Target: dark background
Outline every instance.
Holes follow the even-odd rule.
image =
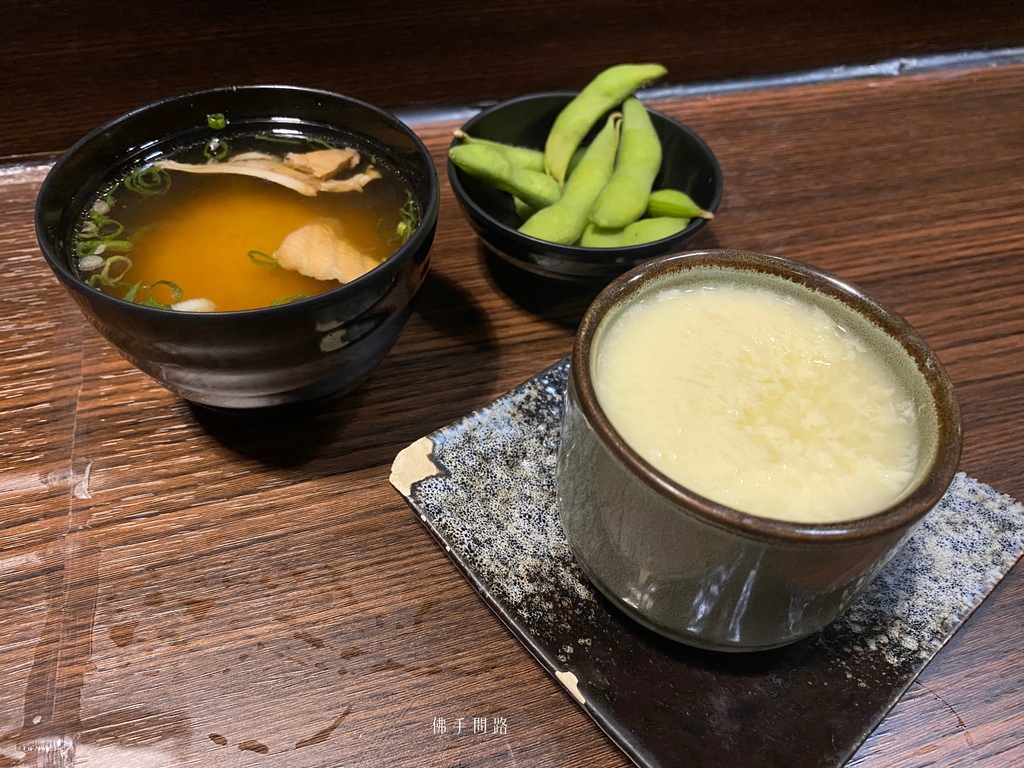
[[[666,84],[695,84],[924,55],[1000,49],[1024,44],[1024,5],[1018,0],[861,0],[853,3],[824,0],[683,0],[679,2],[531,0],[492,2],[399,0],[395,2],[283,0],[80,2],[4,0],[0,5],[0,156],[62,151],[90,129],[128,110],[171,95],[214,86],[260,83],[296,84],[338,91],[392,110],[441,108],[472,105],[530,91],[579,87],[604,66],[629,61],[657,61],[669,67]]]

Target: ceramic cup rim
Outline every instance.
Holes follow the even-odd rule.
[[[656,258],[624,274],[606,286],[587,309],[578,328],[571,355],[570,375],[581,411],[600,442],[630,474],[676,508],[717,527],[755,539],[812,544],[836,543],[875,539],[912,527],[941,499],[956,473],[962,448],[962,421],[953,385],[934,351],[904,318],[848,282],[827,271],[799,261],[749,251],[710,249],[678,253]],[[745,513],[712,501],[662,474],[631,448],[612,425],[598,401],[591,373],[596,335],[605,316],[653,280],[694,267],[720,267],[753,271],[784,278],[837,299],[894,338],[915,362],[934,399],[938,423],[934,457],[916,486],[894,503],[871,516],[830,523],[809,523],[773,519]]]

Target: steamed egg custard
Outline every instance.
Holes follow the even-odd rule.
[[[838,323],[823,308],[760,285],[703,283],[663,288],[606,319],[596,349],[593,373],[598,400],[612,425],[635,451],[669,478],[711,500],[757,516],[807,523],[828,523],[865,517],[886,508],[908,488],[916,473],[919,437],[918,415],[912,395],[873,346]]]

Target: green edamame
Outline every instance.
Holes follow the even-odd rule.
[[[544,153],[540,150],[472,136],[459,129],[454,132],[455,137],[461,139],[463,144],[472,144],[486,146],[503,154],[515,166],[533,171],[545,172],[544,159]]]
[[[664,75],[668,70],[660,64],[624,64],[610,67],[600,73],[577,94],[557,115],[545,143],[545,168],[560,184],[565,182],[566,169],[573,153],[594,124],[609,110],[618,106],[627,97],[643,85]]]
[[[514,209],[519,221],[524,222],[534,214],[538,209],[527,204],[518,197],[513,196],[513,201]]]
[[[566,172],[566,180],[570,177],[575,170],[587,148],[586,146],[580,146],[573,153],[568,164]]]
[[[701,208],[685,193],[679,190],[671,189],[664,189],[651,192],[647,203],[646,215],[652,217],[661,217],[666,216],[690,219],[697,218],[714,219],[714,214]]]
[[[518,167],[511,163],[502,152],[484,145],[471,143],[455,145],[449,151],[449,157],[456,166],[467,173],[480,178],[495,188],[508,192],[533,208],[542,208],[550,205],[559,200],[562,191],[559,184],[547,174]]]
[[[590,214],[591,221],[599,227],[612,229],[621,228],[640,218],[645,212],[653,185],[662,163],[662,151],[661,142],[645,106],[635,97],[627,97],[622,104],[622,123],[619,148],[614,170],[611,178],[596,200]]]
[[[588,147],[575,171],[565,184],[559,201],[545,208],[540,209],[518,229],[523,234],[550,242],[564,244],[573,244],[580,238],[588,221],[590,207],[612,174],[617,147],[621,115],[615,113],[609,117],[604,126]]]
[[[673,235],[685,229],[690,220],[673,217],[658,217],[656,218],[641,218],[621,228],[612,229],[602,228],[592,222],[587,225],[581,237],[579,245],[592,248],[610,248],[632,246],[656,241]]]

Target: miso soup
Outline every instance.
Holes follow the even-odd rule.
[[[141,304],[178,310],[229,311],[267,307],[317,295],[359,277],[392,255],[418,225],[420,213],[410,188],[397,172],[373,152],[341,137],[264,133],[235,134],[225,131],[212,141],[150,158],[101,190],[80,220],[74,241],[73,267],[83,280],[108,295]],[[344,158],[341,168],[317,167],[319,160]]]

